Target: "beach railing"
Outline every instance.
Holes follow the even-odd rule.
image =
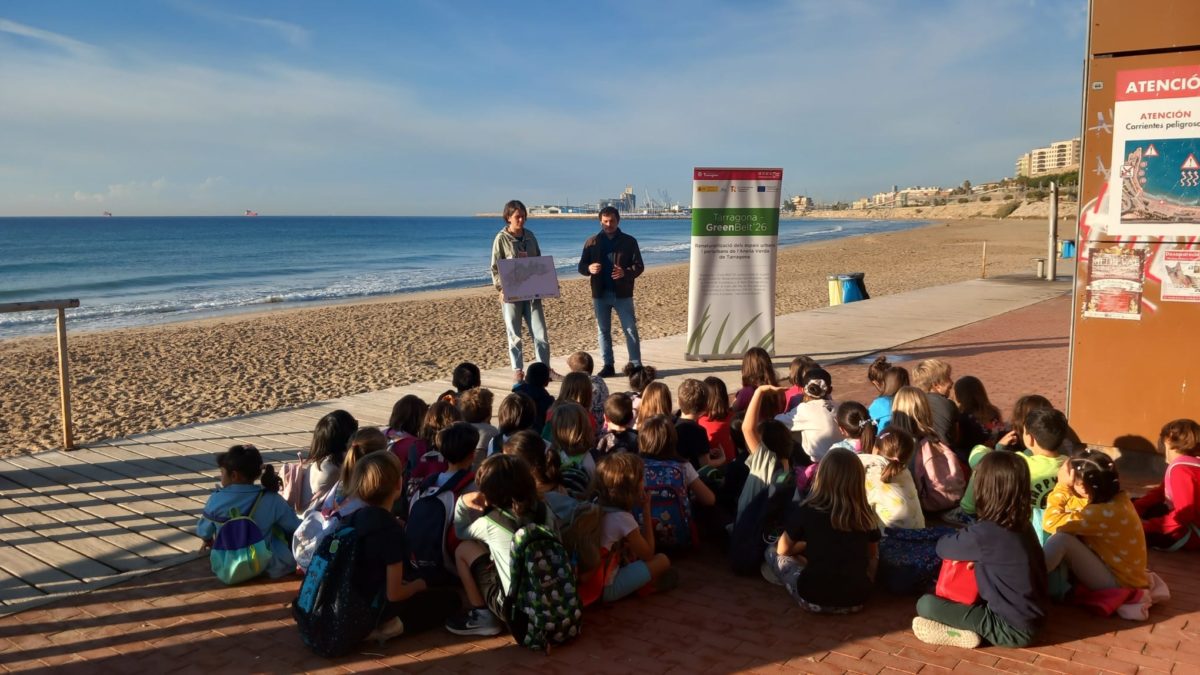
[[[73,440],[73,429],[71,413],[69,368],[68,370],[65,308],[78,308],[80,304],[79,299],[65,299],[63,300],[44,300],[28,302],[0,303],[0,313],[23,312],[56,309],[57,313],[56,326],[57,338],[63,441],[65,450],[71,450],[75,448]]]

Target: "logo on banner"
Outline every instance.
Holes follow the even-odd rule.
[[[718,192],[719,190],[718,186],[712,185],[698,185],[697,188],[697,192]]]

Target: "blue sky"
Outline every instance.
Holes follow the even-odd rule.
[[[1010,175],[1018,153],[1078,134],[1086,17],[1086,0],[814,0],[730,2],[284,2],[9,0],[0,5],[0,215],[192,215],[228,213],[442,215],[495,211],[511,197],[531,204],[592,202],[633,184],[637,192],[688,202],[693,166],[782,166],[786,192],[846,200],[892,186],[978,182]]]

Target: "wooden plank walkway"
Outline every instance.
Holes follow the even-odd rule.
[[[352,413],[363,425],[384,425],[397,398],[410,392],[430,401],[451,387],[449,379],[423,382],[275,411],[252,414],[94,443],[72,452],[50,452],[0,459],[0,616],[14,613],[62,595],[90,590],[198,557],[199,540],[192,533],[203,505],[219,476],[212,456],[233,444],[252,443],[264,450],[264,459],[276,464],[293,459],[307,446],[312,429],[321,416],[340,407]],[[1070,280],[1050,284],[1030,279],[1000,278],[933,287],[840,306],[777,317],[777,366],[784,368],[793,355],[808,354],[824,364],[854,359],[1068,293]],[[739,361],[697,362],[683,359],[684,335],[644,342],[643,361],[659,369],[660,376],[673,390],[683,378],[717,375],[733,390],[740,386]],[[511,388],[511,372],[503,368],[483,372],[484,385],[500,393]],[[566,373],[565,353],[553,358],[554,369]],[[626,357],[619,336],[615,347],[618,364]],[[613,391],[625,387],[621,380],[611,380]]]

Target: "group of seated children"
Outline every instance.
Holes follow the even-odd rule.
[[[936,644],[1025,646],[1035,640],[1048,597],[1066,597],[1129,618],[1145,618],[1149,604],[1165,596],[1165,585],[1147,569],[1147,543],[1166,550],[1200,550],[1200,424],[1179,419],[1163,427],[1161,441],[1168,463],[1163,485],[1135,502],[1122,490],[1114,462],[1100,451],[1082,451],[1064,416],[1040,395],[1022,396],[1007,424],[975,376],[953,381],[948,363],[929,358],[909,370],[878,358],[866,373],[880,394],[872,402],[834,401],[832,375],[807,357],[796,357],[784,387],[766,351],[752,347],[742,360],[742,387],[731,398],[721,378],[685,379],[673,394],[650,367],[629,368],[630,391],[610,393],[585,352],[572,355],[557,398],[548,392],[549,376],[534,365],[501,402],[492,427],[492,393],[480,386],[478,368],[464,363],[455,370],[455,388],[430,405],[410,394],[397,401],[386,428],[363,428],[345,411],[330,412],[318,422],[308,456],[285,491],[304,519],[278,494],[280,480],[252,446],[235,446],[218,458],[223,485],[209,500],[197,532],[213,550],[213,568],[229,584],[261,572],[279,578],[328,555],[330,533],[348,525],[365,533],[352,572],[356,588],[379,595],[370,637],[379,641],[439,624],[460,635],[494,635],[507,628],[528,646],[576,635],[580,610],[593,603],[669,589],[678,581],[667,554],[685,553],[705,537],[726,550],[735,573],[760,573],[812,613],[860,612],[876,585],[933,593],[921,595],[912,628],[919,639]],[[523,602],[530,551],[542,551],[552,567],[560,562],[559,545],[573,564],[562,591]],[[225,525],[249,518],[261,532],[254,568],[220,535]],[[942,592],[943,584],[964,586],[963,594]]]

